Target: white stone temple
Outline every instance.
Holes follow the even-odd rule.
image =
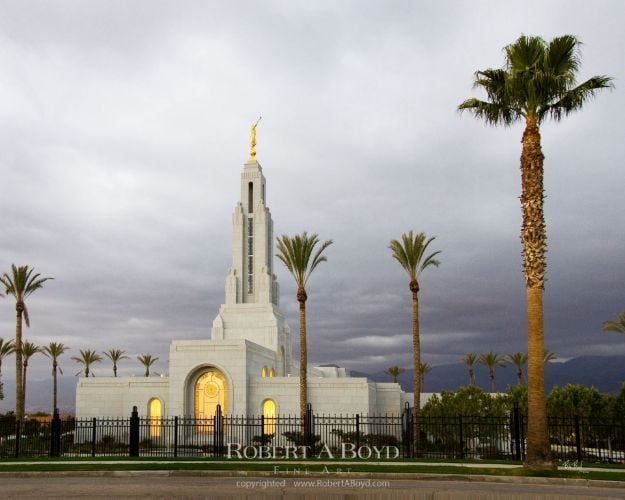
[[[170,347],[168,376],[154,377],[104,377],[79,379],[76,395],[76,416],[80,418],[101,417],[127,417],[136,405],[141,416],[158,417],[186,416],[200,418],[212,417],[219,403],[223,413],[230,415],[299,415],[299,376],[299,364],[293,360],[291,332],[279,307],[279,288],[273,268],[273,224],[270,211],[266,204],[266,180],[254,153],[242,169],[240,201],[235,206],[232,221],[232,264],[225,281],[225,300],[214,319],[210,338],[199,340],[173,340]],[[406,402],[412,402],[412,394],[403,393],[397,383],[375,383],[359,377],[351,377],[346,369],[333,366],[308,366],[308,400],[316,414],[400,414]]]

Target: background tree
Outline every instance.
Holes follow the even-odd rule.
[[[10,339],[9,341],[5,342],[3,338],[0,338],[0,378],[2,373],[1,371],[3,359],[11,354],[15,352],[15,347],[14,340]]]
[[[159,358],[155,357],[151,357],[153,356],[149,354],[145,354],[143,355],[137,356],[137,360],[145,367],[145,377],[149,377],[149,374],[150,368]]]
[[[459,105],[459,111],[468,110],[489,124],[509,126],[519,121],[526,122],[522,139],[521,169],[522,187],[521,197],[522,219],[521,237],[527,300],[528,338],[528,424],[526,465],[535,468],[553,468],[547,425],[544,387],[543,344],[543,295],[545,276],[545,254],[547,246],[544,213],[543,164],[544,156],[541,148],[540,125],[548,116],[558,121],[572,112],[580,109],[598,90],[612,86],[611,77],[595,76],[578,85],[575,78],[580,64],[579,42],[573,35],[563,35],[547,43],[539,37],[523,36],[505,48],[506,62],[504,68],[482,70],[475,73],[474,86],[485,91],[488,99],[484,101],[472,97]]]
[[[609,396],[603,394],[594,387],[589,387],[579,384],[567,384],[564,388],[554,387],[547,398],[547,410],[550,417],[574,417],[575,415],[599,421],[603,419],[608,418],[611,413],[611,401]]]
[[[43,353],[52,360],[53,393],[53,402],[52,415],[58,407],[57,402],[58,389],[57,382],[57,371],[60,371],[61,375],[63,374],[62,370],[58,364],[58,358],[70,348],[61,343],[51,342],[43,348]]]
[[[24,416],[25,406],[25,398],[22,371],[23,367],[22,350],[22,320],[28,328],[30,325],[28,310],[26,306],[25,299],[37,290],[43,287],[44,282],[54,278],[40,278],[40,274],[33,274],[35,269],[30,269],[26,266],[17,267],[12,264],[11,274],[5,273],[0,277],[0,282],[5,288],[5,293],[14,297],[16,304],[16,327],[15,346],[16,368],[16,420],[22,420]]]
[[[35,354],[43,351],[41,347],[29,341],[25,341],[22,346],[23,360],[23,386],[24,398],[26,401],[26,392],[27,370],[30,358]]]
[[[85,377],[89,377],[90,373],[90,368],[92,364],[102,361],[101,355],[98,355],[96,351],[87,349],[88,350],[80,350],[80,357],[72,357],[71,359],[84,366],[84,373]]]
[[[522,385],[523,381],[523,365],[525,365],[527,361],[527,354],[522,352],[518,352],[514,353],[511,353],[506,356],[508,362],[516,367],[517,381],[517,385]]]
[[[478,355],[469,351],[461,360],[466,364],[468,368],[469,380],[469,386],[475,386],[474,375],[474,366],[478,359]]]
[[[393,383],[398,383],[398,378],[405,370],[406,369],[400,367],[396,365],[396,366],[389,367],[384,373],[390,376],[392,380]]]
[[[426,255],[428,247],[435,237],[427,238],[423,232],[415,235],[412,230],[403,234],[401,242],[397,240],[391,240],[389,247],[392,252],[392,257],[398,261],[401,266],[409,275],[409,286],[412,296],[412,331],[413,353],[413,388],[414,392],[413,409],[414,418],[418,418],[420,411],[421,377],[419,310],[418,293],[420,289],[418,280],[422,272],[427,268],[432,266],[437,267],[441,264],[435,257],[442,252],[438,251]],[[419,437],[417,432],[415,437]]]
[[[557,358],[554,352],[546,348],[545,348],[543,352],[543,364],[545,364]]]
[[[603,325],[603,330],[608,331],[613,331],[623,333],[625,333],[625,310],[614,320],[603,321],[602,327]]]
[[[286,235],[277,238],[277,256],[284,264],[295,280],[297,288],[296,297],[299,304],[300,350],[300,414],[303,423],[307,408],[307,345],[306,312],[307,293],[305,287],[312,273],[320,263],[327,261],[326,256],[322,254],[334,241],[326,240],[315,252],[315,248],[319,242],[317,234],[308,235],[306,231],[300,235],[296,235],[292,238]]]
[[[432,367],[429,362],[425,362],[420,364],[420,373],[421,383],[421,387],[422,391],[424,387],[425,374],[426,375],[431,372],[432,368]]]
[[[117,364],[120,360],[125,359],[130,359],[126,354],[125,356],[125,351],[118,349],[110,349],[103,353],[112,361],[113,365],[113,369],[114,377],[117,377]]]
[[[481,354],[479,357],[479,362],[487,367],[491,386],[491,392],[496,394],[495,373],[495,366],[506,367],[506,360],[504,356],[499,356],[498,354],[491,351],[491,352]]]

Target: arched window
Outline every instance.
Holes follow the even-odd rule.
[[[248,188],[248,213],[253,213],[253,183],[249,181]]]
[[[265,365],[262,369],[261,374],[262,377],[267,377],[269,376],[269,372],[267,367]]]
[[[149,431],[150,438],[161,436],[162,414],[162,404],[160,400],[156,398],[152,398],[148,403]]]
[[[274,377],[276,376],[276,372],[275,368],[272,367],[269,373],[269,377]]]
[[[276,405],[274,401],[270,399],[268,399],[263,402],[262,407],[263,421],[264,419],[263,428],[263,434],[268,435],[275,435],[275,429],[276,425],[275,421]]]

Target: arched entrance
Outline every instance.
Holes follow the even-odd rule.
[[[217,405],[221,405],[222,413],[226,414],[228,391],[227,382],[224,376],[220,372],[215,369],[210,369],[200,375],[195,384],[194,397],[194,415],[196,419],[212,419],[216,412]]]
[[[160,437],[161,433],[162,417],[162,404],[160,400],[156,398],[152,398],[148,404],[149,430],[149,434],[151,438],[156,437]]]

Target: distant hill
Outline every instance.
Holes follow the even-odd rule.
[[[562,363],[548,363],[545,370],[546,390],[550,391],[554,386],[563,386],[567,384],[582,384],[595,387],[605,393],[618,393],[625,380],[625,356],[582,356]],[[438,392],[442,390],[453,390],[468,384],[468,371],[463,362],[445,365],[435,366],[425,379],[424,392]],[[52,404],[52,395],[51,380],[28,380],[27,410],[32,412],[37,411],[50,411]],[[75,389],[79,377],[59,375],[59,406],[63,412],[73,412],[75,407]],[[497,388],[503,392],[508,385],[516,385],[516,369],[509,365],[504,368],[497,368],[495,372]],[[0,414],[14,409],[14,381],[3,374],[5,400],[0,401]],[[475,368],[476,385],[489,391],[488,373],[484,366],[477,364]],[[391,378],[382,371],[370,374],[358,371],[351,370],[352,377],[366,377],[373,381],[389,382]],[[412,393],[412,370],[407,370],[398,378],[402,389]]]
[[[548,392],[555,386],[563,386],[567,384],[582,384],[595,387],[602,392],[611,393],[618,393],[625,380],[625,356],[581,356],[562,363],[551,362],[546,365],[545,372],[546,391]],[[442,390],[453,390],[468,384],[468,370],[464,363],[458,363],[436,366],[425,377],[424,392],[438,392]],[[507,386],[516,384],[516,369],[512,364],[502,368],[498,367],[495,371],[495,378],[497,389],[503,391]],[[475,364],[475,384],[485,390],[490,390],[490,385],[487,369],[482,364]],[[412,385],[413,369],[405,371],[398,379],[403,391],[412,392]],[[390,381],[390,377],[382,371],[368,375],[353,371],[352,376],[368,376],[369,380],[384,382]],[[526,374],[524,369],[524,379]]]

